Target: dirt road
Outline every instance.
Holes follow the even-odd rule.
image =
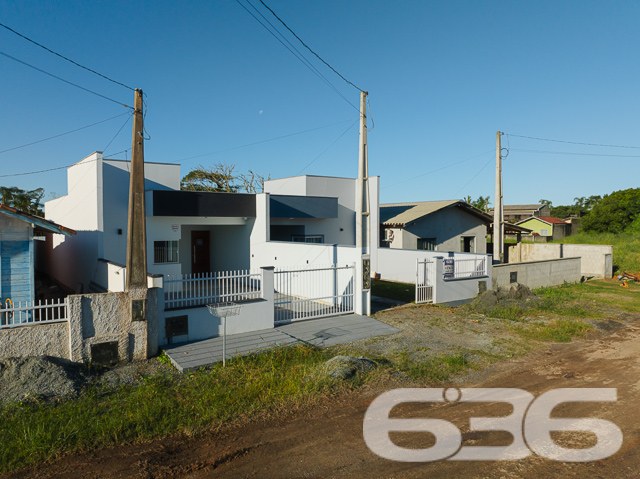
[[[567,417],[593,416],[612,421],[620,427],[624,436],[623,446],[617,454],[605,460],[587,463],[562,463],[532,455],[522,460],[493,462],[440,461],[429,463],[402,463],[381,459],[366,448],[362,432],[364,414],[368,405],[379,392],[359,393],[321,410],[306,414],[283,424],[256,423],[222,434],[210,434],[193,439],[175,438],[142,445],[123,447],[63,458],[52,464],[21,472],[9,477],[63,478],[168,477],[202,478],[209,477],[355,477],[380,478],[431,477],[497,478],[564,477],[598,478],[623,477],[636,478],[640,476],[640,455],[638,449],[640,438],[639,390],[640,386],[640,322],[620,324],[616,330],[596,339],[575,340],[568,344],[554,344],[523,357],[503,363],[466,382],[456,382],[455,387],[504,387],[521,388],[537,395],[555,388],[614,387],[618,389],[618,400],[614,403],[572,403],[562,408],[561,415]],[[446,419],[457,425],[463,433],[463,445],[508,445],[511,441],[506,433],[469,433],[468,418],[508,414],[507,410],[496,404],[451,404],[434,406],[412,404],[400,410],[403,417],[437,417]],[[393,436],[397,443],[407,447],[427,447],[426,435]],[[590,437],[583,435],[568,441],[586,439],[587,446]]]

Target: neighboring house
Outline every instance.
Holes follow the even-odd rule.
[[[395,249],[423,250],[480,253],[486,253],[486,244],[487,226],[492,223],[493,218],[489,215],[462,201],[456,200],[447,201],[432,201],[409,203],[385,204],[380,206],[380,246]]]
[[[532,235],[537,235],[555,240],[561,239],[571,234],[571,224],[557,218],[551,217],[531,217],[520,221],[515,224],[532,230]]]
[[[504,205],[503,212],[504,221],[514,223],[532,216],[539,217],[550,217],[550,208],[548,205],[540,204],[532,204],[530,205]],[[488,213],[493,217],[493,209],[490,209]]]
[[[35,251],[34,240],[41,239],[43,232],[51,232],[70,237],[76,234],[74,230],[5,205],[0,204],[0,294],[3,306],[9,298],[17,307],[19,303],[33,302],[35,298]]]

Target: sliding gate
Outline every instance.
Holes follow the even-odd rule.
[[[354,281],[355,265],[342,266],[332,265],[327,267],[305,268],[299,268],[276,270],[274,275],[275,305],[274,321],[276,325],[302,320],[344,314],[354,313]]]
[[[435,278],[435,263],[426,259],[421,261],[422,260],[417,259],[416,274],[415,301],[417,303],[422,303],[433,302],[433,286]]]

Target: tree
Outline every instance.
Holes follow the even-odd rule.
[[[551,209],[552,205],[552,201],[544,199],[541,199],[540,198],[539,203],[550,207]]]
[[[582,220],[582,229],[585,231],[621,233],[631,226],[640,214],[640,188],[636,188],[617,191],[605,196],[595,203],[592,209]]]
[[[1,203],[36,216],[44,216],[44,214],[41,201],[44,196],[44,188],[39,188],[32,190],[25,190],[15,187],[0,187]]]
[[[488,207],[489,199],[490,201],[490,196],[485,197],[481,196],[480,196],[475,200],[471,200],[471,196],[467,196],[467,197],[464,201],[474,207],[482,211],[486,211]]]
[[[250,170],[245,174],[234,175],[235,165],[230,165],[223,163],[218,163],[210,168],[200,165],[181,179],[181,189],[191,191],[231,192],[234,193],[240,192],[255,193],[262,192],[265,179],[264,176],[258,174]]]

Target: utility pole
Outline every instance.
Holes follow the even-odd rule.
[[[503,209],[502,176],[502,171],[501,138],[502,132],[498,131],[496,135],[496,168],[495,191],[495,199],[493,229],[493,258],[501,264],[504,260],[504,232]]]
[[[356,298],[356,314],[370,315],[370,294],[371,280],[370,257],[370,211],[368,169],[367,129],[366,120],[366,103],[368,92],[361,91],[360,108],[360,134],[358,175],[356,189],[356,250],[360,256],[360,261],[356,268],[357,284],[362,286],[363,293]]]
[[[126,266],[126,290],[132,293],[132,298],[144,299],[146,297],[147,281],[146,234],[145,203],[144,174],[144,151],[143,144],[144,138],[142,90],[136,88],[135,92],[131,165],[129,197]],[[144,319],[144,305],[136,303],[132,312],[134,319]],[[142,307],[142,318],[136,318],[136,308]]]

